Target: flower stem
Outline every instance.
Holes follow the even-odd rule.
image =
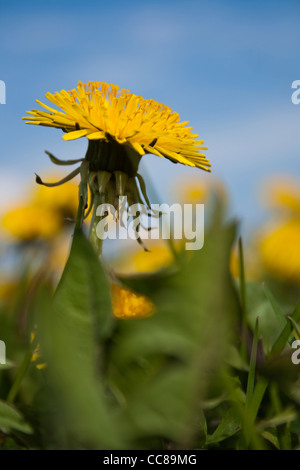
[[[22,382],[26,374],[28,368],[30,364],[32,356],[32,349],[30,345],[17,372],[15,379],[9,392],[7,397],[7,401],[11,403],[13,403],[19,391]]]
[[[247,340],[247,300],[246,295],[247,295],[246,291],[245,272],[244,261],[243,246],[242,239],[240,236],[239,241],[239,256],[240,278],[240,293],[242,313],[242,330],[241,334],[242,338],[241,347],[241,353],[246,360],[247,356],[246,346]]]
[[[96,193],[94,197],[94,203],[92,217],[90,225],[89,235],[89,239],[91,242],[95,250],[99,256],[100,257],[102,253],[102,239],[98,237],[96,230],[97,226],[96,219],[96,212],[99,205],[101,201],[101,197],[99,193]]]
[[[79,198],[79,202],[77,214],[76,221],[75,229],[80,229],[82,225],[83,219],[83,205],[84,201],[82,196],[80,197]]]

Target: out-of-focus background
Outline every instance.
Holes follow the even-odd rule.
[[[22,119],[26,111],[35,107],[35,99],[43,100],[45,93],[75,87],[78,81],[98,80],[116,84],[146,98],[152,98],[166,104],[179,113],[182,120],[189,120],[195,131],[209,148],[207,155],[212,164],[212,175],[149,155],[142,159],[141,172],[157,191],[153,196],[163,202],[180,202],[184,196],[179,190],[183,184],[208,185],[215,177],[227,190],[229,214],[239,219],[242,234],[246,238],[266,222],[270,214],[265,187],[274,176],[287,182],[285,188],[290,188],[289,175],[293,175],[295,187],[300,176],[299,154],[300,142],[300,107],[292,103],[292,81],[299,79],[297,48],[300,37],[299,23],[300,5],[297,1],[195,1],[109,1],[52,1],[47,2],[29,1],[23,4],[15,1],[1,3],[0,49],[1,53],[0,79],[6,83],[6,104],[0,105],[0,199],[0,216],[22,204],[31,205],[35,171],[45,177],[54,173],[52,165],[44,153],[45,149],[62,158],[78,158],[84,155],[87,144],[86,139],[64,142],[58,130],[25,125]],[[25,225],[31,218],[20,216]],[[3,230],[2,236],[10,232]]]
[[[258,188],[267,176],[274,173],[300,174],[299,155],[300,133],[300,107],[291,104],[292,82],[299,78],[298,56],[300,4],[296,1],[252,1],[240,2],[236,0],[184,1],[101,1],[92,0],[87,3],[74,0],[41,2],[37,1],[20,2],[14,1],[1,3],[0,54],[0,79],[5,81],[7,89],[6,105],[0,105],[0,156],[1,166],[0,187],[1,207],[12,197],[17,198],[33,179],[33,172],[44,173],[52,166],[42,153],[47,149],[62,157],[81,157],[86,150],[86,140],[64,143],[59,131],[26,126],[21,119],[25,111],[35,107],[35,98],[42,100],[46,92],[73,88],[79,81],[98,80],[116,84],[146,98],[152,98],[167,104],[179,113],[183,120],[188,120],[209,148],[207,154],[211,161],[214,175],[221,177],[229,188],[234,213],[243,219],[245,225],[262,220],[262,213],[257,194]],[[148,157],[142,162],[164,198],[174,178],[194,176],[195,170],[173,165],[156,157]]]
[[[294,104],[292,83],[299,80],[300,1],[258,0],[114,1],[14,1],[0,3],[0,239],[0,449],[300,449],[300,407],[299,350],[294,350],[300,337],[299,287],[300,283],[300,105]],[[60,130],[26,125],[21,117],[48,93],[76,87],[78,80],[108,82],[168,105],[190,124],[209,148],[207,155],[212,165],[212,174],[151,155],[143,156],[139,171],[145,180],[151,203],[205,203],[205,238],[203,250],[184,251],[183,240],[146,240],[147,252],[134,240],[105,240],[102,264],[82,231],[73,231],[78,202],[78,179],[53,189],[35,184],[35,172],[46,181],[56,181],[70,169],[53,165],[44,150],[64,160],[85,157],[87,139],[64,142]]]

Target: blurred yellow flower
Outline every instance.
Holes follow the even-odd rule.
[[[29,116],[24,117],[26,123],[59,128],[65,132],[63,138],[68,141],[86,136],[91,141],[97,141],[104,146],[109,142],[111,151],[118,146],[118,153],[125,161],[125,155],[121,155],[121,146],[124,146],[124,150],[133,152],[140,157],[146,154],[153,154],[167,158],[174,162],[203,169],[210,172],[210,165],[202,151],[207,148],[202,146],[204,142],[197,139],[198,135],[192,133],[188,122],[181,122],[178,114],[174,112],[167,106],[150,99],[147,100],[135,95],[124,89],[120,90],[118,86],[101,82],[93,82],[83,83],[79,80],[77,88],[69,91],[62,90],[53,94],[48,92],[45,97],[61,110],[55,109],[36,100],[46,111],[34,110],[28,112]],[[115,157],[111,153],[110,160]],[[118,171],[123,168],[113,168]]]
[[[147,240],[146,244],[148,251],[141,250],[139,247],[130,251],[127,250],[126,253],[111,261],[114,270],[119,273],[124,274],[150,273],[171,265],[174,261],[174,256],[168,245],[166,240]],[[176,249],[183,242],[176,240]]]
[[[113,314],[116,318],[121,319],[143,318],[151,316],[155,312],[155,307],[152,301],[145,296],[134,292],[128,289],[122,287],[115,283],[112,283],[112,304]]]
[[[35,185],[35,186],[32,192],[31,200],[33,205],[37,206],[54,211],[60,213],[62,217],[68,218],[75,219],[77,213],[78,203],[78,185],[69,182],[61,186],[50,188],[40,185]],[[46,178],[55,180],[59,178],[56,176],[51,177]]]
[[[227,195],[226,190],[222,182],[214,178],[206,178],[205,174],[201,179],[194,177],[190,178],[182,179],[176,184],[175,189],[176,196],[179,197],[179,200],[189,204],[203,203],[207,202],[210,197],[214,195],[220,200],[225,203],[227,202]]]
[[[296,282],[300,283],[300,219],[298,220],[291,220],[270,229],[266,232],[260,241],[260,249],[263,262],[266,269],[275,277],[281,280]]]
[[[258,243],[260,250],[262,261],[265,268],[271,275],[280,280],[300,283],[300,182],[291,177],[281,177],[281,179],[275,178],[266,185],[265,193],[267,202],[275,208],[276,221],[266,227],[262,234],[259,238]]]
[[[58,233],[61,228],[61,219],[58,214],[48,209],[36,206],[29,206],[25,207],[18,207],[6,213],[2,219],[2,226],[14,236],[23,241],[28,241],[40,238],[49,239]]]
[[[300,181],[290,176],[286,176],[282,177],[275,177],[265,183],[263,193],[263,197],[267,204],[276,209],[282,209],[287,214],[288,210],[289,211],[300,216]]]
[[[68,183],[63,186],[51,188],[47,188],[43,186],[35,185],[29,193],[26,199],[26,205],[21,204],[18,206],[7,210],[2,219],[1,224],[4,229],[15,237],[23,241],[28,241],[38,239],[44,239],[48,240],[61,232],[66,224],[67,219],[75,219],[77,211],[78,201],[78,185],[72,183]]]
[[[152,272],[156,271],[164,267],[168,266],[174,262],[174,257],[170,249],[164,240],[164,242],[149,245],[150,249],[150,252],[146,252],[141,250],[137,251],[133,257],[133,263],[136,271],[141,273]]]

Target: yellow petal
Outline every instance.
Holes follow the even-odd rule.
[[[88,134],[88,130],[86,129],[82,129],[84,130],[78,130],[70,132],[67,133],[63,135],[63,139],[67,141],[74,140],[82,137],[87,135]]]
[[[97,131],[87,135],[87,138],[90,140],[95,140],[104,139],[105,137],[105,133],[101,131]]]

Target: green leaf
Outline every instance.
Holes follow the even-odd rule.
[[[76,440],[85,448],[108,449],[119,448],[118,429],[113,426],[113,420],[108,411],[103,380],[101,380],[101,368],[103,363],[104,347],[104,342],[111,332],[112,322],[109,285],[106,276],[92,247],[81,231],[76,229],[69,258],[57,290],[52,307],[49,312],[43,312],[40,316],[41,338],[41,345],[45,352],[45,356],[49,378],[49,392],[56,403],[56,419],[64,433],[67,442]]]
[[[54,308],[58,310],[57,316],[63,327],[69,330],[70,333],[78,334],[78,330],[82,332],[89,330],[92,326],[92,333],[97,340],[105,339],[110,335],[113,325],[113,319],[111,313],[111,307],[110,286],[106,275],[92,246],[81,230],[75,230],[73,241],[69,258],[54,298]]]
[[[244,263],[243,246],[242,239],[240,236],[239,241],[239,264],[240,284],[240,294],[242,307],[243,319],[244,323],[246,321],[247,309],[247,299],[246,292],[245,271]]]
[[[246,406],[248,406],[251,401],[253,395],[256,369],[257,348],[258,346],[258,331],[259,323],[258,318],[257,316],[255,327],[251,353],[249,370],[247,386],[246,399]]]
[[[260,432],[266,429],[273,428],[275,428],[283,424],[289,423],[297,419],[297,415],[296,411],[292,408],[288,408],[273,416],[265,420],[262,420],[258,423],[257,428],[258,432]]]
[[[278,308],[276,318],[274,318],[274,311],[275,299],[273,299],[273,303],[270,301],[271,295],[267,296],[265,286],[254,282],[247,282],[247,289],[248,315],[248,321],[253,331],[254,331],[256,319],[259,315],[260,331],[260,335],[262,338],[262,342],[265,354],[269,354],[275,342],[282,330],[282,317],[278,321],[279,315]]]
[[[128,433],[132,433],[131,439],[141,437],[148,438],[154,435],[166,437],[177,442],[179,436],[184,436],[184,440],[188,442],[193,430],[189,424],[190,405],[192,397],[191,391],[193,378],[191,372],[184,367],[175,367],[166,370],[164,374],[153,378],[150,388],[149,383],[144,383],[143,386],[138,388],[137,393],[129,397],[130,401],[126,412],[123,416],[122,422],[126,427]],[[138,429],[137,437],[135,435],[136,429]],[[127,429],[126,423],[131,424]]]
[[[189,255],[180,269],[138,279],[127,279],[127,285],[136,290],[148,295],[157,307],[156,313],[151,318],[118,322],[118,328],[110,354],[109,379],[124,405],[124,412],[123,422],[130,422],[132,436],[139,440],[143,436],[159,435],[167,439],[174,440],[185,446],[192,442],[194,437],[199,431],[199,424],[195,418],[201,410],[201,404],[212,376],[225,366],[229,341],[235,329],[238,316],[239,306],[238,298],[229,273],[229,255],[234,236],[235,227],[223,227],[218,224],[207,235],[204,249]]]
[[[0,370],[4,370],[9,369],[16,367],[16,364],[12,361],[8,359],[7,358],[5,364],[0,364]]]
[[[9,430],[13,430],[20,431],[24,433],[28,434],[32,433],[32,429],[24,420],[21,414],[12,406],[8,404],[1,400],[0,401],[0,427],[4,432],[8,432]]]
[[[278,438],[272,433],[268,431],[263,431],[262,430],[261,435],[264,439],[268,441],[277,449],[279,449],[279,445]]]
[[[254,424],[263,398],[269,383],[268,380],[263,377],[259,377],[258,379],[249,403],[247,412],[247,421],[251,426]]]
[[[286,345],[289,339],[293,329],[293,327],[290,322],[288,323],[287,323],[274,343],[271,352],[271,356],[274,356],[281,353]],[[300,304],[299,302],[290,318],[292,318],[297,323],[300,319]]]
[[[236,434],[241,428],[241,421],[236,411],[236,410],[230,408],[224,415],[219,425],[212,435],[207,435],[206,445],[217,443],[222,441]]]
[[[286,318],[281,309],[279,305],[271,292],[265,284],[263,284],[263,288],[266,295],[272,307],[279,324],[283,329],[286,326],[287,322]]]
[[[238,349],[234,345],[230,345],[228,349],[228,355],[226,359],[227,363],[232,367],[238,370],[249,372],[249,366],[245,360],[243,358]]]
[[[300,338],[300,329],[298,324],[293,318],[289,316],[288,318],[291,322],[293,326],[293,327]]]

